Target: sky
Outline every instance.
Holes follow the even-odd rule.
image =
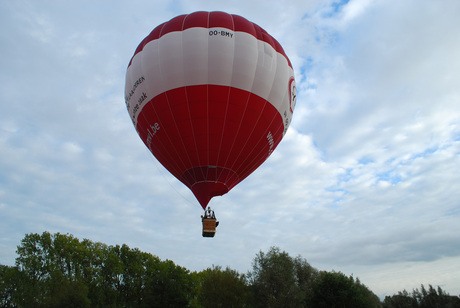
[[[14,265],[17,245],[28,233],[57,232],[112,245],[123,244],[151,253],[196,272],[218,264],[245,273],[250,270],[255,254],[275,246],[295,257],[299,255],[317,269],[339,271],[358,278],[380,297],[433,284],[454,295],[460,294],[460,38],[460,0],[341,0],[255,0],[69,1],[47,0],[0,0],[0,264]],[[213,239],[201,237],[201,208],[191,192],[156,161],[139,138],[126,111],[124,92],[126,68],[139,42],[157,25],[176,16],[199,10],[217,10],[240,15],[264,28],[280,42],[293,65],[298,89],[297,102],[291,126],[277,149],[259,169],[224,196],[213,198],[210,203],[221,223]]]

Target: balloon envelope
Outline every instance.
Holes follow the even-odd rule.
[[[178,179],[190,188],[204,209],[212,197],[225,194],[250,174],[266,160],[277,146],[289,127],[295,105],[296,91],[293,68],[281,45],[262,28],[240,16],[219,12],[195,12],[190,14],[178,16],[156,27],[138,46],[127,68],[125,91],[125,99],[128,111],[140,138],[162,165]]]

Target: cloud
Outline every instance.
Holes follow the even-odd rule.
[[[66,233],[110,244],[126,243],[196,271],[214,265],[229,266],[243,272],[247,271],[255,254],[276,245],[295,256],[300,254],[316,267],[353,273],[380,294],[417,287],[421,283],[445,284],[451,293],[459,285],[452,278],[456,272],[452,265],[458,260],[459,176],[460,130],[459,79],[458,1],[431,3],[424,1],[356,1],[226,2],[204,1],[156,2],[135,1],[128,3],[37,3],[30,1],[0,3],[0,39],[1,49],[0,96],[0,264],[14,264],[14,251],[25,233],[46,231]],[[221,224],[212,242],[200,236],[200,208],[190,191],[175,179],[153,158],[137,136],[124,106],[123,91],[126,68],[136,46],[156,25],[177,15],[203,9],[227,11],[244,16],[266,29],[280,41],[294,65],[299,93],[292,125],[279,147],[261,167],[228,194],[211,200]]]

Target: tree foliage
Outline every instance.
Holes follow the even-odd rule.
[[[354,280],[353,276],[347,276],[340,272],[330,272],[322,271],[314,282],[312,288],[312,293],[309,302],[309,306],[321,308],[347,307],[354,308],[365,308],[380,307],[381,305],[380,301],[377,296],[370,291],[366,286],[360,283],[359,279]]]
[[[436,289],[430,284],[427,290],[422,283],[421,289],[414,289],[411,294],[405,290],[399,292],[392,296],[386,296],[383,303],[383,308],[460,308],[460,297],[451,296],[438,286]]]
[[[189,301],[191,285],[189,271],[168,260],[162,261],[157,257],[139,250],[130,248],[126,245],[120,246],[111,246],[86,240],[80,241],[70,235],[44,233],[40,234],[27,234],[17,249],[16,268],[2,267],[2,281],[7,285],[2,292],[4,306],[35,307],[186,307]],[[16,279],[4,280],[12,275],[16,275]],[[21,283],[11,283],[16,281]]]
[[[0,266],[0,307],[209,307],[355,307],[416,308],[436,307],[455,308],[460,306],[460,299],[449,295],[440,288],[422,286],[410,293],[404,290],[380,302],[376,295],[357,279],[339,272],[318,271],[300,256],[293,258],[286,252],[274,246],[266,252],[259,251],[254,258],[251,271],[246,274],[241,274],[230,268],[223,269],[219,266],[213,266],[200,272],[191,272],[169,260],[162,261],[157,256],[123,245],[110,246],[86,239],[80,240],[68,234],[52,234],[45,232],[41,234],[27,234],[17,248],[16,266]]]
[[[313,268],[303,259],[299,257],[295,258],[290,257],[285,251],[281,251],[276,247],[271,247],[267,253],[260,251],[256,256],[253,262],[253,269],[248,275],[252,288],[255,307],[301,307],[305,306],[307,296],[310,289],[311,282],[315,279],[318,271]]]
[[[233,270],[228,267],[224,270],[219,266],[213,267],[198,273],[199,279],[198,301],[202,307],[206,308],[209,307],[246,307],[249,299],[249,290],[244,275],[240,275],[237,271]]]

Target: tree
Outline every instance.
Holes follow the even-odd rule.
[[[417,308],[418,306],[417,300],[410,295],[406,290],[398,292],[399,293],[395,295],[391,296],[386,296],[383,303],[383,307],[386,308]]]
[[[254,258],[252,271],[242,275],[228,267],[224,270],[219,266],[214,266],[203,271],[193,273],[169,260],[163,261],[156,256],[125,245],[110,246],[85,239],[81,241],[71,235],[53,234],[44,231],[43,234],[27,234],[17,249],[16,266],[11,267],[0,265],[0,307],[208,307],[354,307],[382,307],[377,296],[357,279],[339,272],[320,272],[309,265],[307,261],[299,256],[295,258],[276,247],[271,247],[268,252],[259,251]],[[439,287],[421,285],[421,289],[414,289],[411,294],[405,290],[394,295],[385,297],[383,307],[388,308],[460,308],[460,298],[448,294]]]
[[[88,287],[81,281],[71,280],[62,275],[60,278],[55,276],[52,280],[50,280],[48,285],[49,293],[47,297],[45,297],[42,307],[57,308],[83,308],[90,307],[91,302],[88,297]]]
[[[248,273],[249,280],[253,290],[254,304],[257,307],[301,307],[306,305],[306,299],[310,291],[312,282],[315,278],[318,272],[313,268],[303,259],[299,257],[295,258],[290,257],[285,251],[281,252],[279,248],[275,247],[271,247],[267,253],[260,251],[256,256],[253,262],[253,267],[252,271]]]
[[[147,272],[146,264],[149,254],[144,253],[137,249],[131,249],[126,245],[112,247],[112,249],[119,259],[118,270],[119,275],[122,275],[122,283],[120,286],[120,290],[123,297],[125,305],[132,307],[140,307],[143,301],[145,301],[145,288]]]
[[[1,294],[0,299],[6,303],[10,302],[13,294],[17,294],[18,306],[35,307],[86,307],[90,305],[96,307],[186,307],[193,296],[191,278],[188,270],[176,265],[171,261],[162,261],[157,257],[139,250],[130,248],[126,245],[109,246],[87,240],[80,241],[71,235],[55,234],[45,232],[41,234],[29,234],[25,236],[17,250],[16,266],[17,279],[21,278],[20,282],[13,286],[9,283],[4,285],[5,292]],[[12,274],[14,269],[2,269],[2,277],[6,277]]]
[[[173,261],[169,260],[158,262],[159,258],[150,258],[148,263],[146,265],[147,270],[146,285],[146,301],[143,307],[187,307],[192,298],[192,285],[189,270],[175,264]]]
[[[224,270],[219,266],[213,267],[203,271],[198,274],[200,287],[198,291],[198,302],[203,308],[212,307],[246,307],[249,299],[248,294],[249,290],[245,280],[244,275],[240,275],[237,271],[233,270],[228,267]]]
[[[45,298],[49,293],[48,286],[48,282],[51,278],[51,273],[55,272],[51,262],[51,245],[52,239],[50,233],[45,232],[41,235],[37,234],[30,234],[26,235],[17,248],[18,257],[16,259],[16,265],[22,274],[22,286],[20,292],[22,297],[20,300],[22,304],[21,306],[36,307],[40,306],[45,302]]]
[[[430,284],[427,290],[423,284],[422,284],[420,289],[414,289],[411,294],[405,290],[401,291],[394,295],[385,297],[383,305],[384,308],[460,308],[460,298],[455,296],[451,296],[446,292],[442,290],[439,286],[436,289]]]
[[[317,279],[319,274],[318,270],[314,268],[304,259],[299,256],[294,259],[295,272],[296,278],[296,282],[299,287],[301,292],[300,295],[300,301],[305,308],[306,308],[309,297],[311,297],[312,288],[313,282]]]
[[[437,290],[430,284],[427,291],[422,283],[420,291],[416,290],[415,289],[413,293],[415,298],[418,300],[420,308],[442,308],[447,307],[450,301],[449,295],[445,292],[438,286]]]
[[[20,286],[21,280],[20,273],[17,267],[11,267],[3,265],[0,265],[0,307],[14,307],[17,301],[16,297],[17,297]]]
[[[381,305],[378,297],[365,286],[351,276],[349,277],[340,272],[330,272],[322,271],[312,285],[312,291],[311,296],[309,299],[309,305],[312,307],[325,308],[342,307],[359,308],[380,307]]]

